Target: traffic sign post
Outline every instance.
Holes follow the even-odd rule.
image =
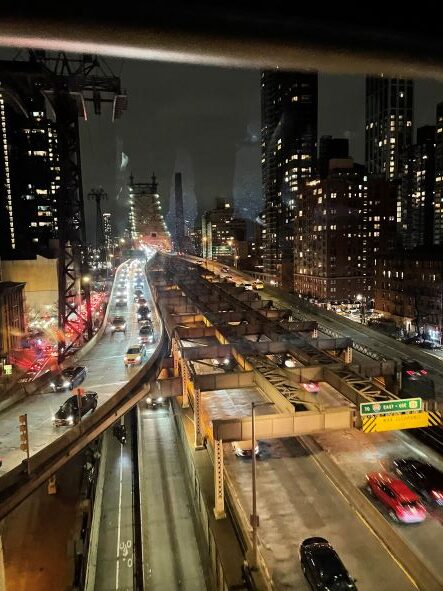
[[[403,399],[366,403],[360,403],[360,413],[362,417],[366,416],[388,414],[392,414],[404,412],[414,412],[421,411],[423,406],[421,398],[412,398],[408,399]]]

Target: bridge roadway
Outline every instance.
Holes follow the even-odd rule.
[[[431,371],[430,375],[434,379],[437,397],[443,399],[443,364],[440,356],[411,345],[404,344],[366,326],[352,321],[339,315],[321,308],[311,306],[306,302],[290,294],[279,293],[266,289],[258,291],[261,297],[272,300],[280,307],[288,308],[301,313],[309,320],[316,320],[326,327],[341,336],[351,337],[355,343],[368,347],[387,359],[404,360],[413,358],[421,363]],[[254,279],[245,272],[239,272],[231,268],[229,273],[236,282],[245,283],[248,279],[251,283]],[[212,261],[207,261],[207,268],[216,273],[221,273],[222,264]],[[354,359],[359,362],[363,360],[358,354]],[[196,262],[196,258],[191,259]]]
[[[114,395],[138,370],[138,365],[126,369],[123,362],[123,357],[129,345],[137,343],[139,329],[136,314],[136,306],[133,302],[133,279],[128,279],[128,308],[116,308],[117,286],[126,268],[132,274],[137,263],[129,261],[118,269],[109,306],[110,308],[108,318],[112,320],[115,315],[124,316],[127,320],[126,334],[122,333],[112,334],[108,327],[99,342],[76,365],[85,365],[88,369],[88,375],[80,387],[98,392],[98,405],[102,404]],[[48,390],[27,398],[0,414],[0,456],[3,461],[0,471],[1,475],[23,462],[25,455],[20,449],[18,421],[18,416],[27,412],[31,456],[62,435],[68,427],[55,428],[52,424],[52,418],[59,406],[72,394],[69,390],[55,393]],[[149,287],[145,276],[143,275],[144,290],[149,304],[151,298]],[[146,360],[150,357],[156,346],[155,342],[148,345]],[[158,335],[158,319],[154,319],[154,327]]]
[[[298,546],[304,538],[318,535],[326,537],[336,547],[353,576],[358,579],[358,588],[362,591],[376,589],[387,591],[398,589],[410,591],[417,588],[398,563],[325,475],[311,456],[301,447],[296,438],[278,439],[260,442],[261,453],[258,463],[257,483],[258,489],[258,512],[260,516],[259,540],[260,547],[277,589],[308,589],[297,559]],[[223,450],[228,485],[233,484],[234,496],[238,501],[247,524],[251,510],[251,465],[249,459],[235,456],[230,443],[224,443]],[[230,388],[228,399],[219,401],[220,392],[205,391],[201,394],[202,413],[210,423],[215,418],[237,418],[250,415],[250,404],[244,404],[245,388]],[[255,396],[261,394],[257,390]]]

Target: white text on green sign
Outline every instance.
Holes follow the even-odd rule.
[[[422,398],[412,398],[410,399],[405,399],[385,401],[370,403],[364,403],[360,404],[360,415],[373,415],[393,413],[412,411],[420,411],[422,408]]]

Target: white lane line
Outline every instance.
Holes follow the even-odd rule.
[[[111,383],[99,384],[87,385],[87,388],[94,388],[107,387],[116,385],[123,384],[127,383],[127,380],[122,380],[124,381],[119,381]]]
[[[121,514],[122,490],[122,484],[123,460],[122,462],[123,456],[123,444],[120,447],[121,454],[120,452],[120,472],[119,495],[119,502],[118,517],[117,540],[117,552],[116,575],[116,580],[115,585],[116,591],[119,587],[119,565],[120,543]]]

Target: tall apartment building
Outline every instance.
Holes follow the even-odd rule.
[[[107,249],[111,246],[112,238],[112,230],[111,213],[109,212],[103,212],[102,216],[103,218],[103,228],[105,240],[105,244]]]
[[[435,179],[433,211],[433,245],[443,245],[443,101],[437,105],[436,119],[435,150]]]
[[[369,175],[383,175],[388,181],[399,177],[403,169],[403,157],[406,150],[413,142],[413,112],[414,90],[413,81],[408,79],[390,78],[382,76],[367,76],[366,81],[366,166]]]
[[[46,115],[45,100],[36,87],[26,85],[13,92],[6,87],[0,87],[0,133],[3,147],[0,151],[0,233],[2,237],[0,244],[0,256],[4,258],[20,258],[32,256],[39,252],[45,252],[51,239],[57,237],[58,228],[57,209],[57,197],[60,186],[60,172],[55,124]]]
[[[370,217],[367,177],[363,167],[354,163],[352,159],[348,158],[329,162],[330,173],[326,179],[318,179],[306,182],[300,193],[300,213],[295,222],[294,263],[294,292],[325,301],[338,301],[355,300],[358,293],[369,298],[372,288],[371,254]]]
[[[202,216],[201,238],[203,257],[217,260],[239,256],[236,252],[239,243],[245,241],[246,235],[246,220],[235,217],[234,209],[232,203],[224,199],[217,198],[215,209],[204,212]]]
[[[282,72],[276,70],[263,72],[261,81],[262,119],[261,139],[262,143],[262,173],[264,204],[263,214],[264,226],[263,238],[264,244],[264,271],[281,277],[283,264],[293,261],[293,231],[294,219],[299,213],[298,193],[304,181],[311,178],[316,171],[317,161],[318,80],[318,73],[294,72]]]
[[[401,233],[403,248],[411,249],[423,246],[429,246],[433,244],[435,171],[435,142],[436,128],[432,126],[425,126],[417,129],[417,142],[407,149],[403,163],[403,175],[401,181],[401,204],[402,210]]]

